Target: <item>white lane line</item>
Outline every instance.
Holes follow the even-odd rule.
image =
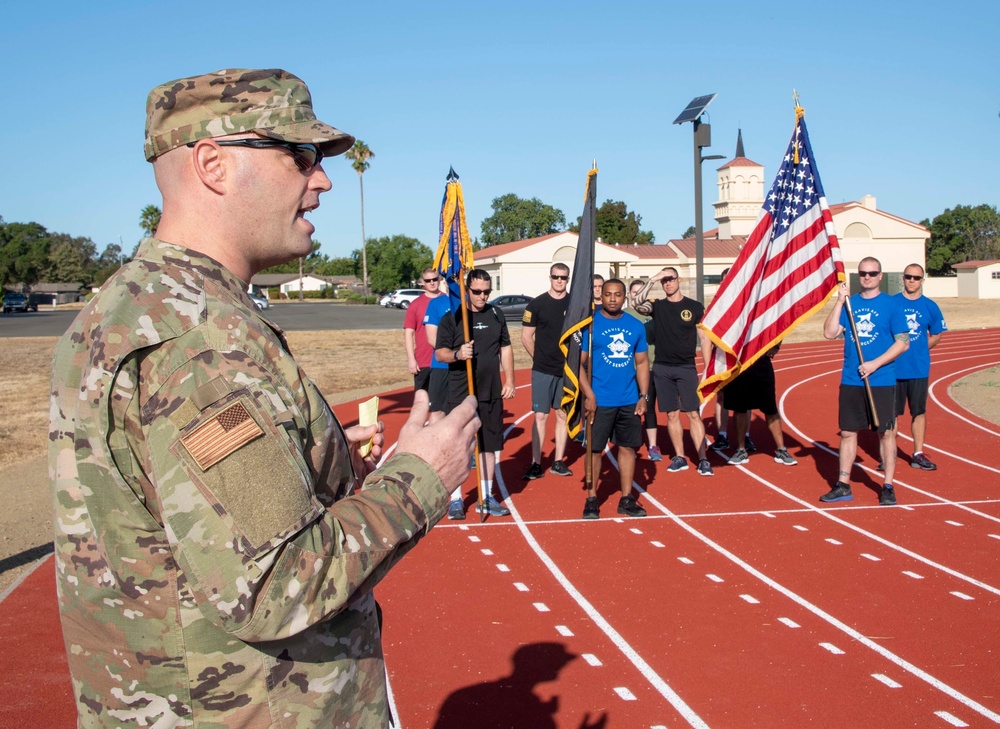
[[[494,555],[492,550],[487,548],[482,548],[484,549],[481,549],[482,554],[486,556],[490,556]]]
[[[637,700],[635,696],[628,688],[624,687],[615,687],[614,690],[617,695],[622,699],[626,701],[635,701]]]
[[[953,726],[958,727],[968,727],[968,724],[946,711],[938,711],[934,714]]]
[[[925,578],[921,575],[912,571],[907,570],[902,572],[902,574],[906,575],[914,579],[923,579]]]
[[[950,520],[945,520],[945,523],[954,526],[963,526],[965,525],[961,523],[956,521]]]
[[[901,688],[902,685],[888,677],[883,674],[872,674],[872,677],[890,688]]]
[[[573,637],[574,635],[572,631],[566,626],[562,625],[556,625],[555,628],[559,634],[565,637]]]
[[[1000,540],[1000,535],[996,534],[990,534],[988,535],[991,539],[992,538]]]
[[[602,665],[602,663],[594,654],[586,653],[582,654],[582,658],[591,666],[598,667]]]
[[[878,562],[882,560],[877,556],[866,553],[861,553],[861,555],[860,556],[871,561]]]
[[[958,419],[989,434],[1000,437],[1000,433],[977,423],[947,407],[942,403],[936,395],[935,389],[938,384],[947,379],[951,379],[958,375],[975,370],[985,370],[1000,363],[1000,362],[994,362],[978,365],[950,373],[936,380],[930,384],[929,393],[933,401],[946,412],[952,415]],[[932,449],[941,453],[948,453],[938,448]],[[965,461],[964,457],[958,459]],[[965,462],[972,463],[970,460]]]
[[[521,592],[528,592],[529,590],[528,586],[521,582],[515,582],[514,585],[517,590]]]
[[[392,716],[396,717],[398,723],[400,715],[396,705],[394,696],[389,678],[388,672],[384,663],[383,667],[385,672],[386,686],[387,702],[392,713]],[[402,724],[400,723],[393,725],[395,729],[402,729]]]
[[[826,642],[821,642],[819,645],[830,652],[835,655],[843,655],[846,653],[836,646],[830,643]]]
[[[499,459],[497,461],[496,478],[497,484],[514,521],[526,542],[560,585],[615,646],[633,665],[657,692],[670,703],[689,725],[698,729],[709,729],[708,725],[654,669],[635,649],[584,596],[559,568],[549,555],[544,550],[520,515],[506,488]],[[505,433],[505,438],[511,429],[532,415],[530,411],[515,421]],[[613,463],[617,469],[617,462]]]
[[[502,563],[498,563],[496,566],[498,570],[505,573],[510,571],[510,569],[507,565]]]
[[[550,610],[546,604],[541,602],[534,602],[533,605],[537,611],[544,613],[546,612],[550,612]]]
[[[913,506],[908,505],[904,504],[905,505],[897,505],[897,508],[908,511],[913,511],[915,510]]]
[[[748,594],[740,594],[740,598],[750,604],[759,604],[759,600]]]
[[[467,525],[460,525],[458,528],[463,531],[468,531],[470,527]]]
[[[643,532],[637,528],[630,528],[630,532],[634,534],[641,535]]]
[[[781,617],[777,620],[790,628],[798,628],[801,626],[789,618],[785,617]]]
[[[807,527],[800,525],[793,525],[793,528],[797,530],[805,532],[809,531]]]
[[[723,578],[716,576],[718,575],[710,574],[711,573],[707,574],[706,573],[706,577],[712,581],[717,583],[721,583],[724,582]]]
[[[657,541],[653,541],[652,540],[651,545],[658,548],[663,548],[666,546],[661,542]]]
[[[975,598],[959,591],[953,591],[949,593],[963,600],[970,601],[974,600]]]
[[[843,544],[843,543],[833,538],[826,538],[825,541],[831,544],[839,546]]]
[[[477,543],[481,541],[480,537],[473,535],[469,535],[468,539],[469,538],[470,542]]]
[[[692,565],[693,561],[688,558],[684,557],[679,557],[678,560],[683,563],[688,565]]]
[[[761,512],[763,516],[767,517],[768,518],[775,518],[777,517],[773,514],[769,512],[765,511],[766,512]]]

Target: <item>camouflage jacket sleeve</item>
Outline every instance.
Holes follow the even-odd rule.
[[[276,640],[294,634],[336,614],[367,593],[445,512],[448,495],[434,470],[414,455],[395,455],[369,477],[358,491],[341,425],[319,393],[285,352],[204,348],[204,332],[195,332],[129,359],[116,376],[116,390],[124,391],[130,382],[143,382],[138,398],[119,398],[116,408],[133,458],[134,490],[141,492],[153,517],[163,525],[178,565],[204,616],[237,638],[248,642]]]

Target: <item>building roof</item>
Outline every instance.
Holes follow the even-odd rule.
[[[918,223],[891,214],[879,209],[874,209],[866,207],[859,201],[850,201],[852,202],[838,203],[829,206],[832,217],[854,209],[866,210],[872,213],[877,214],[922,230],[929,233],[928,229]]]
[[[31,286],[31,291],[35,293],[49,293],[76,292],[80,291],[84,286],[78,282],[61,282],[59,283],[38,283]]]
[[[989,265],[1000,264],[1000,260],[974,260],[951,264],[951,269],[962,270],[975,270]]]
[[[728,239],[717,239],[718,229],[704,233],[704,258],[731,258],[736,257],[747,240],[746,236],[739,235]],[[696,257],[696,240],[693,236],[689,238],[672,240],[669,242],[684,256],[692,259]],[[709,233],[714,233],[713,237],[709,237]]]
[[[499,257],[531,246],[543,241],[568,233],[574,235],[578,235],[569,231],[563,231],[555,233],[549,234],[543,236],[517,241],[510,242],[486,247],[474,253],[474,259],[481,259]]]
[[[736,157],[718,168],[716,169],[720,170],[732,167],[754,166],[763,168],[764,166],[745,157]]]
[[[668,244],[645,244],[637,245],[614,246],[620,250],[624,250],[640,259],[675,259],[679,258],[676,251]]]

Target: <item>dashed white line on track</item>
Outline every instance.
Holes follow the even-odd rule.
[[[954,526],[964,526],[964,524],[956,521],[950,520],[945,520],[945,523]]]
[[[643,534],[642,533],[642,531],[636,528],[630,528],[630,532],[639,535]]]
[[[917,573],[910,571],[906,570],[908,571],[903,571],[902,574],[906,575],[914,579],[923,579],[925,578],[921,575]]]
[[[992,538],[1000,540],[1000,535],[996,534],[989,534],[988,536]]]
[[[492,556],[493,555],[493,551],[487,548],[483,548],[481,551],[484,555],[488,556]]]
[[[759,604],[759,600],[748,594],[740,594],[740,598],[750,604]]]
[[[937,716],[953,726],[958,727],[968,727],[968,724],[946,711],[938,711],[933,713]]]
[[[517,590],[523,592],[528,592],[529,590],[528,586],[523,583],[519,582],[515,582],[514,585]]]
[[[798,628],[801,626],[789,618],[781,617],[777,619],[782,623],[791,628]]]
[[[819,645],[830,652],[836,655],[843,655],[846,653],[836,646],[830,643],[826,642],[821,642]]]
[[[617,695],[622,699],[626,701],[636,701],[637,699],[635,695],[626,687],[615,687],[614,690]]]
[[[467,531],[469,530],[469,526],[467,525],[463,525],[459,526],[459,529],[463,531]]]
[[[559,634],[565,637],[573,637],[573,633],[567,626],[561,625],[556,625],[555,628]]]
[[[469,538],[470,542],[477,543],[481,541],[479,537],[474,535],[469,535],[468,539]]]
[[[762,515],[768,518],[777,518],[772,513],[768,512],[764,511],[766,512],[762,512]]]
[[[537,602],[532,605],[540,612],[550,612],[548,606],[541,602]]]
[[[709,573],[710,574],[706,574],[706,577],[712,581],[717,583],[721,583],[724,582],[723,578],[719,577],[716,575]]]
[[[793,528],[797,530],[805,532],[809,531],[807,527],[800,525],[793,525]]]
[[[861,553],[860,557],[861,556],[866,559],[876,562],[881,561],[881,558],[877,557],[877,556],[866,553]]]
[[[585,653],[587,654],[582,654],[582,657],[590,666],[597,667],[602,665],[602,662],[593,654]]]
[[[678,560],[683,563],[689,565],[693,564],[693,561],[688,558],[684,557],[679,557]]]
[[[661,542],[657,541],[653,541],[652,540],[651,545],[658,548],[663,548],[666,546]]]
[[[496,566],[499,571],[504,572],[508,572],[511,570],[510,569],[507,565],[502,563],[498,563]]]
[[[902,685],[888,677],[883,674],[877,674],[872,674],[872,677],[890,688],[901,688]]]
[[[953,591],[949,593],[959,598],[964,600],[971,601],[975,599],[973,597],[959,591]]]
[[[843,543],[833,538],[828,538],[824,540],[831,544],[840,546]]]

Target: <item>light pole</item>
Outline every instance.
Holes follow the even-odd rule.
[[[694,98],[672,123],[679,124],[691,121],[693,125],[694,153],[694,185],[696,261],[696,299],[704,304],[704,240],[702,210],[702,186],[701,163],[706,160],[725,159],[722,155],[702,156],[701,149],[711,146],[711,128],[710,124],[700,122],[700,118],[709,104],[713,101],[717,93]]]

